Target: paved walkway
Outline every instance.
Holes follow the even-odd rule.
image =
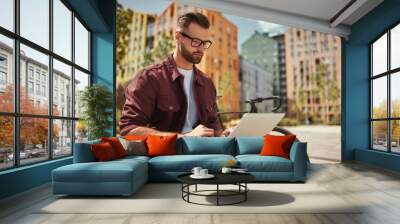
[[[283,127],[297,135],[300,140],[307,142],[308,148],[307,146],[309,156],[312,163],[335,163],[340,162],[341,154],[341,133],[340,126],[327,126],[319,125],[313,126],[303,126]]]

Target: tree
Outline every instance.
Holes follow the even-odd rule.
[[[325,64],[321,62],[321,63],[316,65],[316,72],[312,73],[311,78],[311,97],[310,97],[314,104],[322,104],[323,111],[326,117],[322,119],[322,123],[327,124],[329,123],[329,116],[328,118],[329,106],[333,105],[334,111],[336,115],[339,119],[336,117],[336,123],[340,123],[340,112],[335,110],[339,104],[340,94],[340,89],[336,77],[330,78],[327,75],[327,69]],[[317,111],[312,107],[311,116],[315,122],[319,120]]]
[[[82,114],[82,118],[87,126],[89,134],[89,139],[95,139],[106,136],[111,135],[108,131],[112,124],[112,104],[113,96],[111,92],[106,85],[99,84],[94,85],[85,87],[85,88],[80,94],[80,106],[83,110]]]
[[[218,93],[222,96],[219,100],[222,112],[223,111],[231,111],[232,109],[231,98],[233,94],[231,73],[227,71],[225,71],[220,78],[218,88]]]
[[[162,34],[161,34],[159,38],[158,38],[154,48],[152,49],[147,49],[144,54],[144,59],[142,64],[141,65],[142,68],[160,61],[166,58],[172,51],[175,47],[174,45],[173,38],[164,33]]]
[[[306,92],[303,87],[302,85],[301,87],[297,88],[296,103],[294,104],[296,107],[295,111],[296,111],[297,120],[304,121],[304,120],[308,121],[309,119],[309,111],[306,102]],[[305,111],[302,110],[303,106],[305,109]]]
[[[118,70],[121,74],[122,77],[125,73],[125,69],[122,62],[124,59],[127,53],[128,49],[128,44],[130,31],[130,27],[129,24],[131,23],[134,12],[130,9],[129,8],[125,8],[119,3],[117,3],[116,24],[116,39],[117,43],[116,44],[116,65]]]
[[[38,143],[43,145],[47,144],[48,136],[48,119],[43,118],[21,117],[20,120],[20,148],[24,150],[27,145],[33,145],[34,148]],[[38,105],[34,105],[32,101],[29,98],[29,96],[24,87],[20,87],[20,104],[21,112],[25,114],[47,114],[47,109],[46,103]],[[11,148],[13,147],[13,117],[9,116],[0,116],[0,122],[1,126],[0,131],[0,144],[2,147]],[[12,112],[14,104],[14,99],[13,95],[14,91],[13,85],[8,85],[5,93],[0,94],[0,105],[3,111],[8,112]],[[56,124],[53,128],[53,138],[57,138],[59,134],[59,130]],[[57,109],[54,113],[58,113]]]

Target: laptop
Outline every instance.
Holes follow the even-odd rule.
[[[272,131],[284,116],[286,113],[247,113],[242,116],[237,126],[233,128],[232,132],[230,133],[228,137],[240,137],[249,136],[247,137],[256,136],[263,136],[268,133]]]

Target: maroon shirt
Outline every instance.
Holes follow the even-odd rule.
[[[173,132],[181,132],[185,122],[187,107],[187,101],[183,86],[184,76],[178,72],[175,62],[171,54],[167,59],[160,64],[155,64],[140,71],[133,79],[127,87],[124,94],[125,102],[123,107],[122,116],[119,123],[121,135],[125,135],[138,126],[146,126],[160,131]],[[217,112],[216,97],[216,90],[212,80],[205,76],[206,75],[194,66],[193,91],[199,117],[198,123],[193,128],[200,124],[213,129],[216,133],[222,130]]]

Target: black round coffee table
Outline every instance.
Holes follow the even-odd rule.
[[[246,173],[229,173],[225,174],[219,173],[215,173],[213,174],[215,177],[211,179],[194,179],[190,177],[191,173],[186,174],[178,175],[177,180],[182,183],[182,199],[187,202],[190,203],[202,205],[217,205],[217,206],[238,204],[247,201],[247,193],[249,190],[246,184],[255,180],[255,178],[253,175]],[[216,204],[206,204],[194,202],[190,200],[190,196],[216,197]],[[229,203],[221,203],[221,197],[231,197],[234,196],[241,196],[239,200]],[[196,185],[215,185],[217,189],[213,190],[198,190]],[[220,189],[220,185],[234,185],[238,186],[237,190],[230,190]],[[194,191],[190,191],[190,186],[194,186],[192,185],[196,186]],[[210,192],[215,192],[215,194],[205,194]]]

